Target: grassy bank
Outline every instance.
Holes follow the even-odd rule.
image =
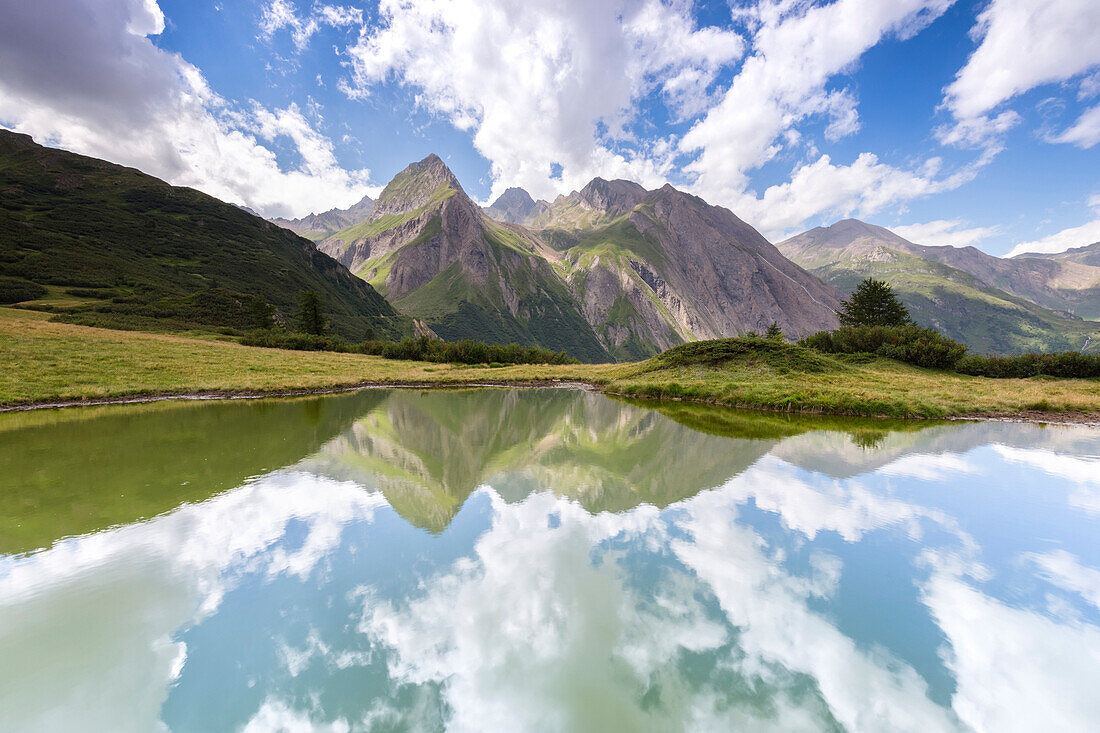
[[[612,393],[636,397],[689,399],[721,404],[770,409],[900,417],[933,417],[1080,412],[1100,419],[1100,380],[1034,379],[990,379],[923,369],[886,359],[823,354],[788,344],[762,341],[699,342],[637,364],[469,366],[390,360],[367,355],[275,350],[180,336],[106,330],[47,321],[47,314],[0,307],[0,405],[128,397],[153,394],[286,392],[368,384],[449,384],[584,381]]]

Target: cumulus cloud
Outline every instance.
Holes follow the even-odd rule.
[[[975,589],[952,572],[940,567],[923,587],[923,598],[952,648],[946,662],[955,674],[957,689],[951,704],[960,717],[972,730],[1021,731],[1041,730],[1086,731],[1093,729],[1100,712],[1100,698],[1095,693],[1095,671],[1100,663],[1100,630],[1090,625],[1062,625],[1033,611],[1009,607]]]
[[[993,0],[979,15],[971,35],[981,43],[945,91],[945,103],[960,119],[972,119],[983,115],[1009,99],[1042,84],[1073,78],[1100,63],[1100,46],[1097,42],[1096,30],[1100,25],[1100,6],[1092,0]]]
[[[891,231],[906,239],[919,244],[934,246],[948,246],[963,247],[973,245],[983,240],[1000,233],[1000,228],[996,226],[990,227],[968,227],[966,222],[958,220],[936,220],[930,222],[890,227]]]
[[[937,136],[943,143],[986,148],[990,156],[1002,149],[1005,132],[1021,120],[1013,111],[991,114],[997,107],[1018,95],[1043,84],[1064,81],[1081,75],[1100,63],[1100,47],[1095,30],[1100,26],[1100,5],[1092,0],[992,0],[979,15],[970,35],[980,44],[944,91],[944,104],[953,114],[955,122],[937,131]],[[1074,143],[1082,147],[1093,146],[1100,137],[1100,115],[1085,114],[1077,124],[1051,141]],[[1081,93],[1087,95],[1091,81],[1082,80]]]
[[[1067,228],[1037,240],[1024,242],[1016,244],[1006,257],[1025,256],[1029,253],[1060,253],[1069,249],[1089,245],[1100,241],[1100,217],[1077,226]],[[1100,194],[1095,194],[1089,198],[1088,203],[1089,208],[1093,209],[1095,215],[1100,216]]]
[[[186,505],[155,519],[89,535],[64,539],[48,550],[20,558],[6,558],[0,570],[0,646],[19,658],[35,658],[34,670],[0,668],[0,707],[5,711],[5,724],[15,730],[83,730],[146,731],[163,729],[157,721],[170,684],[182,674],[188,648],[173,638],[179,628],[212,615],[246,570],[271,577],[286,575],[307,576],[339,543],[343,526],[352,521],[369,523],[386,500],[350,482],[334,482],[303,473],[281,471],[198,504]],[[292,522],[301,522],[307,534],[300,547],[287,552],[282,543]],[[260,711],[256,731],[284,711],[270,704]],[[71,613],[72,598],[84,599],[79,617]],[[57,644],[58,637],[78,639],[76,644]]]
[[[791,233],[809,217],[827,214],[840,218],[849,216],[868,217],[895,203],[954,189],[973,178],[977,171],[976,167],[967,167],[946,176],[940,176],[940,159],[929,159],[919,170],[907,171],[882,163],[873,153],[862,153],[849,165],[835,165],[829,155],[823,155],[814,162],[800,167],[794,171],[789,181],[769,187],[759,199],[751,193],[732,194],[731,207],[773,239]]]
[[[392,78],[416,90],[418,104],[472,133],[474,145],[491,163],[494,197],[507,185],[525,186],[536,196],[552,197],[561,187],[579,188],[595,176],[632,178],[646,185],[661,185],[672,163],[667,140],[634,140],[625,129],[633,102],[650,90],[664,94],[672,107],[684,114],[700,108],[719,69],[741,56],[743,41],[735,32],[697,27],[687,7],[650,1],[626,0],[612,2],[503,0],[490,3],[467,0],[382,0],[377,24],[365,27],[360,42],[348,49],[353,75],[345,87],[352,95],[369,95],[373,85]],[[560,182],[550,180],[552,166],[561,166]]]
[[[785,2],[762,2],[755,8],[743,10],[741,16],[754,28],[753,51],[720,101],[686,133],[680,143],[681,150],[696,157],[685,169],[697,176],[695,187],[703,196],[722,202],[737,201],[749,185],[748,172],[773,158],[780,150],[780,135],[808,116],[823,113],[833,118],[834,136],[854,130],[854,98],[846,92],[827,89],[827,82],[856,63],[863,53],[889,34],[908,35],[943,12],[950,0],[840,0],[824,6]]]
[[[239,110],[211,90],[200,71],[177,55],[160,49],[149,39],[163,31],[165,19],[155,0],[45,0],[34,3],[17,3],[5,10],[5,22],[0,25],[0,123],[51,144],[138,168],[178,185],[192,186],[224,200],[244,204],[266,215],[294,215],[352,204],[371,188],[369,170],[344,170],[337,161],[331,144],[295,105],[269,111],[255,104]],[[303,163],[289,170],[280,165],[270,143],[281,137],[290,139]],[[61,18],[80,18],[80,22],[57,22]]]

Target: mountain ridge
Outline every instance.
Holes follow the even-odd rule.
[[[1031,294],[1054,290],[1047,281],[1037,280],[1044,270],[1053,269],[1042,261],[1015,263],[988,255],[974,248],[932,247],[912,243],[887,229],[849,218],[827,227],[817,227],[778,243],[778,249],[810,271],[843,289],[851,290],[859,279],[870,275],[890,282],[920,324],[935,327],[979,352],[1012,353],[1029,350],[1077,350],[1096,340],[1100,325],[1083,319],[1066,309],[1055,309],[1019,293],[1029,281]],[[1060,305],[1073,299],[1057,292],[1045,299]],[[999,286],[1005,280],[1015,281],[1017,293]]]
[[[223,327],[242,329],[254,328],[256,297],[274,308],[276,320],[292,319],[302,290],[319,292],[334,333],[350,340],[412,333],[410,320],[398,314],[376,291],[302,237],[196,190],[175,186],[131,168],[37,144],[30,137],[0,129],[0,285],[46,296],[45,303],[36,304],[37,297],[4,298],[4,302],[26,302],[75,322],[143,330],[210,330]]]
[[[290,230],[312,241],[319,241],[369,216],[373,208],[374,200],[368,194],[347,209],[334,208],[321,213],[311,213],[304,217],[292,219],[288,219],[277,217],[268,220],[277,225]],[[241,207],[250,213],[257,215],[246,207]]]
[[[438,156],[429,156],[398,173],[382,193],[370,218],[330,236],[319,245],[390,298],[401,311],[420,319],[445,338],[461,334],[484,339],[548,337],[543,320],[569,322],[584,344],[582,358],[640,359],[687,340],[736,335],[777,323],[794,337],[833,326],[840,294],[790,262],[761,235],[729,211],[668,186],[650,192],[635,182],[595,178],[579,190],[557,197],[553,203],[534,200],[524,189],[512,188],[483,210],[472,202]],[[531,309],[533,293],[550,304]],[[503,326],[518,319],[523,327]]]

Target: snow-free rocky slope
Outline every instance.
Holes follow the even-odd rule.
[[[433,155],[399,173],[381,194],[370,216],[321,242],[320,247],[373,285],[405,313],[422,320],[443,338],[471,337],[496,342],[518,341],[564,350],[584,360],[638,359],[687,340],[733,336],[777,323],[792,337],[835,326],[839,293],[785,258],[771,243],[730,212],[668,186],[651,192],[632,182],[595,179],[581,190],[551,202],[535,202],[523,189],[511,189],[484,211],[473,203],[441,160]]]

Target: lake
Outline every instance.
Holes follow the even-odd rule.
[[[0,729],[7,731],[674,731],[781,730],[926,731],[1097,730],[1100,701],[1100,428],[987,422],[894,422],[752,413],[677,403],[634,403],[569,389],[377,390],[286,400],[157,403],[0,414]]]

